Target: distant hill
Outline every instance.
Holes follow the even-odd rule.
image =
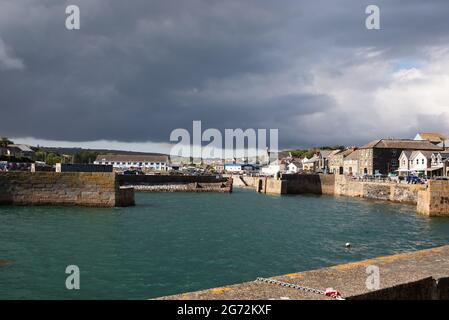
[[[154,155],[156,156],[165,155],[167,154],[157,153],[142,152],[126,151],[120,150],[98,149],[75,148],[55,147],[39,147],[42,149],[46,151],[46,152],[50,152],[59,154],[72,155],[77,154],[83,152],[89,152],[101,154],[116,154],[137,155]]]

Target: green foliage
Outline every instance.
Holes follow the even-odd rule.
[[[342,150],[346,149],[346,147],[342,145],[337,145],[333,146],[323,146],[317,149],[326,150]]]
[[[44,150],[37,149],[36,151],[35,149],[35,160],[38,161],[45,161],[46,159],[46,152],[42,151]]]
[[[99,154],[98,152],[86,151],[80,151],[82,152],[78,152],[73,155],[74,158],[73,159],[74,163],[83,164],[90,164],[94,162],[96,158]]]
[[[311,158],[315,154],[317,150],[315,149],[300,149],[296,150],[290,150],[291,153],[294,158],[305,158],[303,157]]]
[[[48,152],[44,149],[37,147],[34,148],[35,154],[35,159],[38,161],[45,161],[48,165],[53,165],[58,162],[66,163],[72,161],[69,156],[64,159],[63,155],[55,152]],[[73,156],[73,163],[86,164],[90,164],[94,162],[96,158],[99,153],[91,151],[81,151],[73,154]]]
[[[292,156],[296,158],[302,158],[306,157],[310,159],[314,154],[320,150],[344,150],[346,146],[336,145],[334,146],[324,146],[317,148],[305,149],[289,150],[290,153],[291,151]]]
[[[211,165],[207,165],[205,171],[212,174],[216,173],[215,167]]]
[[[60,163],[62,161],[62,157],[60,155],[53,153],[48,153],[46,157],[46,163],[49,165],[55,165],[56,163]]]

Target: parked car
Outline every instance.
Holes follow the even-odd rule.
[[[125,175],[136,175],[143,174],[140,171],[134,170],[127,170],[122,173]]]
[[[389,175],[388,177],[390,181],[399,182],[400,180],[399,176],[395,175]]]
[[[416,176],[409,176],[406,178],[406,182],[410,184],[417,184],[424,183],[422,179]]]

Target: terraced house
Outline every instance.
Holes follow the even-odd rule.
[[[357,149],[344,158],[344,164],[343,173],[347,175],[357,175],[359,171],[358,169],[359,167],[359,150]]]
[[[336,152],[335,152],[329,156],[329,172],[335,174],[343,174],[344,172],[344,161],[346,157],[355,151],[354,147],[349,149],[344,150],[340,150]]]
[[[447,151],[443,152],[423,151],[412,151],[408,150],[402,152],[399,158],[399,175],[404,176],[412,175],[430,177],[439,177],[448,175],[448,166],[449,154]]]
[[[166,155],[124,155],[98,155],[93,164],[112,165],[115,170],[130,170],[128,169],[147,171],[169,171],[169,157]]]
[[[432,176],[449,176],[449,152],[445,151],[446,152],[433,153],[431,157],[431,170]]]
[[[380,174],[385,175],[389,173],[396,173],[399,168],[399,157],[403,151],[413,151],[417,150],[424,151],[435,151],[433,152],[443,151],[443,148],[436,145],[427,140],[392,139],[378,139],[380,140],[375,140],[359,148],[358,157],[359,155],[359,175],[371,175]]]

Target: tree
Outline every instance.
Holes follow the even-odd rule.
[[[298,158],[303,158],[305,157],[310,158],[315,154],[317,150],[315,149],[300,149],[298,150],[292,150],[290,151],[293,157]]]
[[[37,150],[35,153],[35,159],[38,161],[45,161],[46,156],[46,152],[42,150]]]
[[[0,140],[0,147],[6,147],[11,144],[14,144],[14,142],[10,140],[6,137],[1,137]]]
[[[75,153],[73,156],[74,163],[87,164],[93,163],[96,159],[99,153],[97,152],[85,151],[82,151]]]
[[[53,153],[49,153],[47,156],[46,163],[49,165],[55,165],[56,163],[60,163],[62,161],[62,157],[60,155]]]

